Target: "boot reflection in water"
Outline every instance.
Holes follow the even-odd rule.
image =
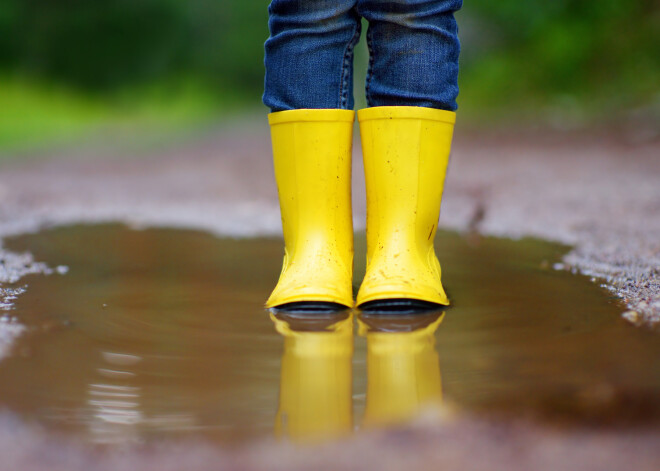
[[[438,354],[435,348],[435,332],[443,319],[443,314],[438,312],[415,316],[362,316],[358,318],[359,334],[367,338],[367,391],[366,408],[363,423],[366,427],[377,425],[394,425],[414,418],[422,411],[440,407],[442,399],[441,378]]]
[[[295,441],[313,442],[318,440],[335,438],[350,434],[353,426],[352,411],[352,364],[353,342],[353,319],[350,313],[329,316],[317,313],[308,315],[289,315],[281,313],[277,315],[271,314],[276,330],[285,337],[281,368],[279,407],[276,419],[275,432],[277,436],[286,436]]]

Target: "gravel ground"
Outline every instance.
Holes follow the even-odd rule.
[[[638,471],[657,471],[660,460],[660,432],[651,430],[617,430],[557,429],[545,428],[523,421],[508,422],[469,417],[427,418],[405,429],[367,433],[353,439],[319,445],[297,446],[291,443],[269,440],[236,449],[223,448],[206,443],[184,441],[106,450],[91,449],[71,441],[55,439],[36,428],[27,426],[10,416],[0,417],[0,470],[94,471],[128,470],[143,471],[208,471],[212,470],[253,471],[261,470],[276,471],[363,471],[367,470],[390,471],[414,470],[418,471],[459,470],[499,471],[503,470],[540,471],[576,470],[585,471],[633,470]]]
[[[660,326],[660,142],[625,143],[606,133],[583,134],[527,132],[523,135],[469,132],[456,137],[441,219],[441,227],[514,238],[532,236],[567,244],[573,247],[558,268],[577,270],[592,276],[628,304],[626,318],[636,325]],[[278,235],[281,227],[270,159],[268,131],[261,118],[225,127],[186,143],[156,151],[137,150],[137,146],[99,146],[50,153],[37,158],[6,161],[0,168],[0,238],[63,224],[122,221],[136,227],[165,226],[201,229],[225,236]],[[597,429],[573,426],[564,430],[531,421],[492,420],[461,415],[428,419],[403,430],[367,433],[349,441],[301,449],[269,440],[242,450],[226,450],[203,443],[174,443],[106,452],[85,448],[71,440],[53,437],[7,413],[0,413],[0,469],[98,470],[115,469],[187,469],[386,470],[415,469],[536,470],[581,469],[585,470],[658,469],[660,458],[660,434],[657,428]],[[0,247],[0,358],[23,328],[11,317],[11,303],[22,291],[21,278],[28,273],[56,273],[64,268],[46,266],[28,254],[10,253]],[[364,227],[365,209],[361,162],[356,151],[354,186],[355,227]]]

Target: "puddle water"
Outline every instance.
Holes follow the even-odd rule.
[[[0,406],[57,432],[65,432],[93,443],[128,443],[192,435],[231,444],[274,433],[304,440],[332,437],[411,419],[421,411],[449,403],[468,410],[537,415],[546,419],[604,423],[658,424],[660,397],[660,344],[656,333],[630,327],[620,317],[621,308],[601,289],[584,277],[551,269],[566,248],[539,241],[467,238],[451,233],[439,233],[437,244],[446,286],[454,304],[449,310],[410,317],[364,317],[355,312],[313,317],[273,315],[261,307],[279,273],[283,243],[278,239],[223,240],[204,233],[181,230],[132,230],[120,225],[66,227],[6,240],[8,249],[32,252],[39,261],[70,267],[66,275],[32,276],[23,281],[30,285],[12,313],[30,329],[16,342],[11,356],[0,362]],[[364,272],[362,237],[357,238],[356,279]]]

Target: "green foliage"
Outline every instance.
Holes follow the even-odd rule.
[[[211,107],[231,99],[259,106],[263,83],[263,43],[267,36],[267,0],[0,0],[0,76],[26,78],[40,84],[52,83],[93,99],[115,100],[118,95],[130,96],[137,108],[150,98],[142,96],[144,90],[194,82]],[[568,104],[592,114],[634,107],[659,100],[660,68],[660,4],[655,0],[466,0],[458,16],[462,45],[460,107],[474,116],[489,110],[540,109]],[[358,53],[356,77],[363,77],[364,51]],[[39,108],[38,100],[29,99],[24,106]],[[171,100],[176,101],[177,88],[172,88]],[[5,102],[13,88],[4,89]],[[363,90],[362,84],[356,84],[358,93]],[[43,109],[51,109],[46,99]],[[14,108],[21,108],[14,99]]]
[[[266,4],[261,2],[202,0],[0,0],[0,29],[10,33],[0,35],[0,68],[64,83],[89,91],[109,91],[183,74],[196,76],[208,83],[210,87],[254,90],[261,87],[263,71],[261,57],[267,33]]]
[[[557,97],[570,96],[585,104],[598,100],[608,107],[626,107],[637,106],[654,98],[658,93],[660,81],[660,43],[656,37],[660,27],[660,6],[653,0],[497,0],[471,0],[466,2],[459,21],[465,17],[466,27],[462,61],[462,76],[465,92],[473,92],[482,100],[495,106],[518,105],[527,101],[548,102]]]
[[[236,101],[230,100],[220,100],[209,92],[208,88],[192,80],[179,80],[172,84],[161,82],[100,97],[80,92],[79,90],[31,80],[0,77],[0,161],[9,154],[22,153],[76,140],[97,139],[109,136],[115,141],[140,143],[157,135],[159,143],[167,136],[183,136],[193,128],[210,119],[217,120],[225,113],[235,112],[245,101],[245,97],[236,97]]]

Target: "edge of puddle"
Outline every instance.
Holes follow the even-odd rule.
[[[11,315],[15,299],[27,291],[28,287],[21,284],[21,280],[29,275],[38,274],[49,276],[57,272],[58,267],[51,267],[34,259],[33,255],[28,252],[19,253],[8,250],[4,245],[5,239],[73,225],[119,224],[135,230],[152,229],[176,229],[206,232],[216,237],[241,238],[267,237],[280,238],[279,228],[272,227],[272,221],[268,221],[259,226],[250,227],[242,225],[220,228],[210,225],[205,226],[194,222],[152,221],[129,221],[121,217],[77,217],[73,216],[54,222],[44,223],[35,219],[22,221],[17,221],[15,225],[0,225],[0,361],[5,357],[15,339],[25,330]],[[567,251],[550,267],[555,270],[568,270],[575,274],[587,276],[602,289],[606,290],[625,309],[626,304],[620,288],[616,286],[616,280],[578,267],[582,262],[578,253],[579,247],[568,244],[564,241],[556,241],[531,235],[506,237],[501,235],[476,232],[473,236],[518,241],[527,239],[536,240],[564,246]],[[622,317],[637,327],[657,331],[654,323],[646,320],[633,309],[622,313]],[[439,225],[440,229],[470,237],[470,231]],[[355,223],[356,232],[362,232],[364,228]]]

